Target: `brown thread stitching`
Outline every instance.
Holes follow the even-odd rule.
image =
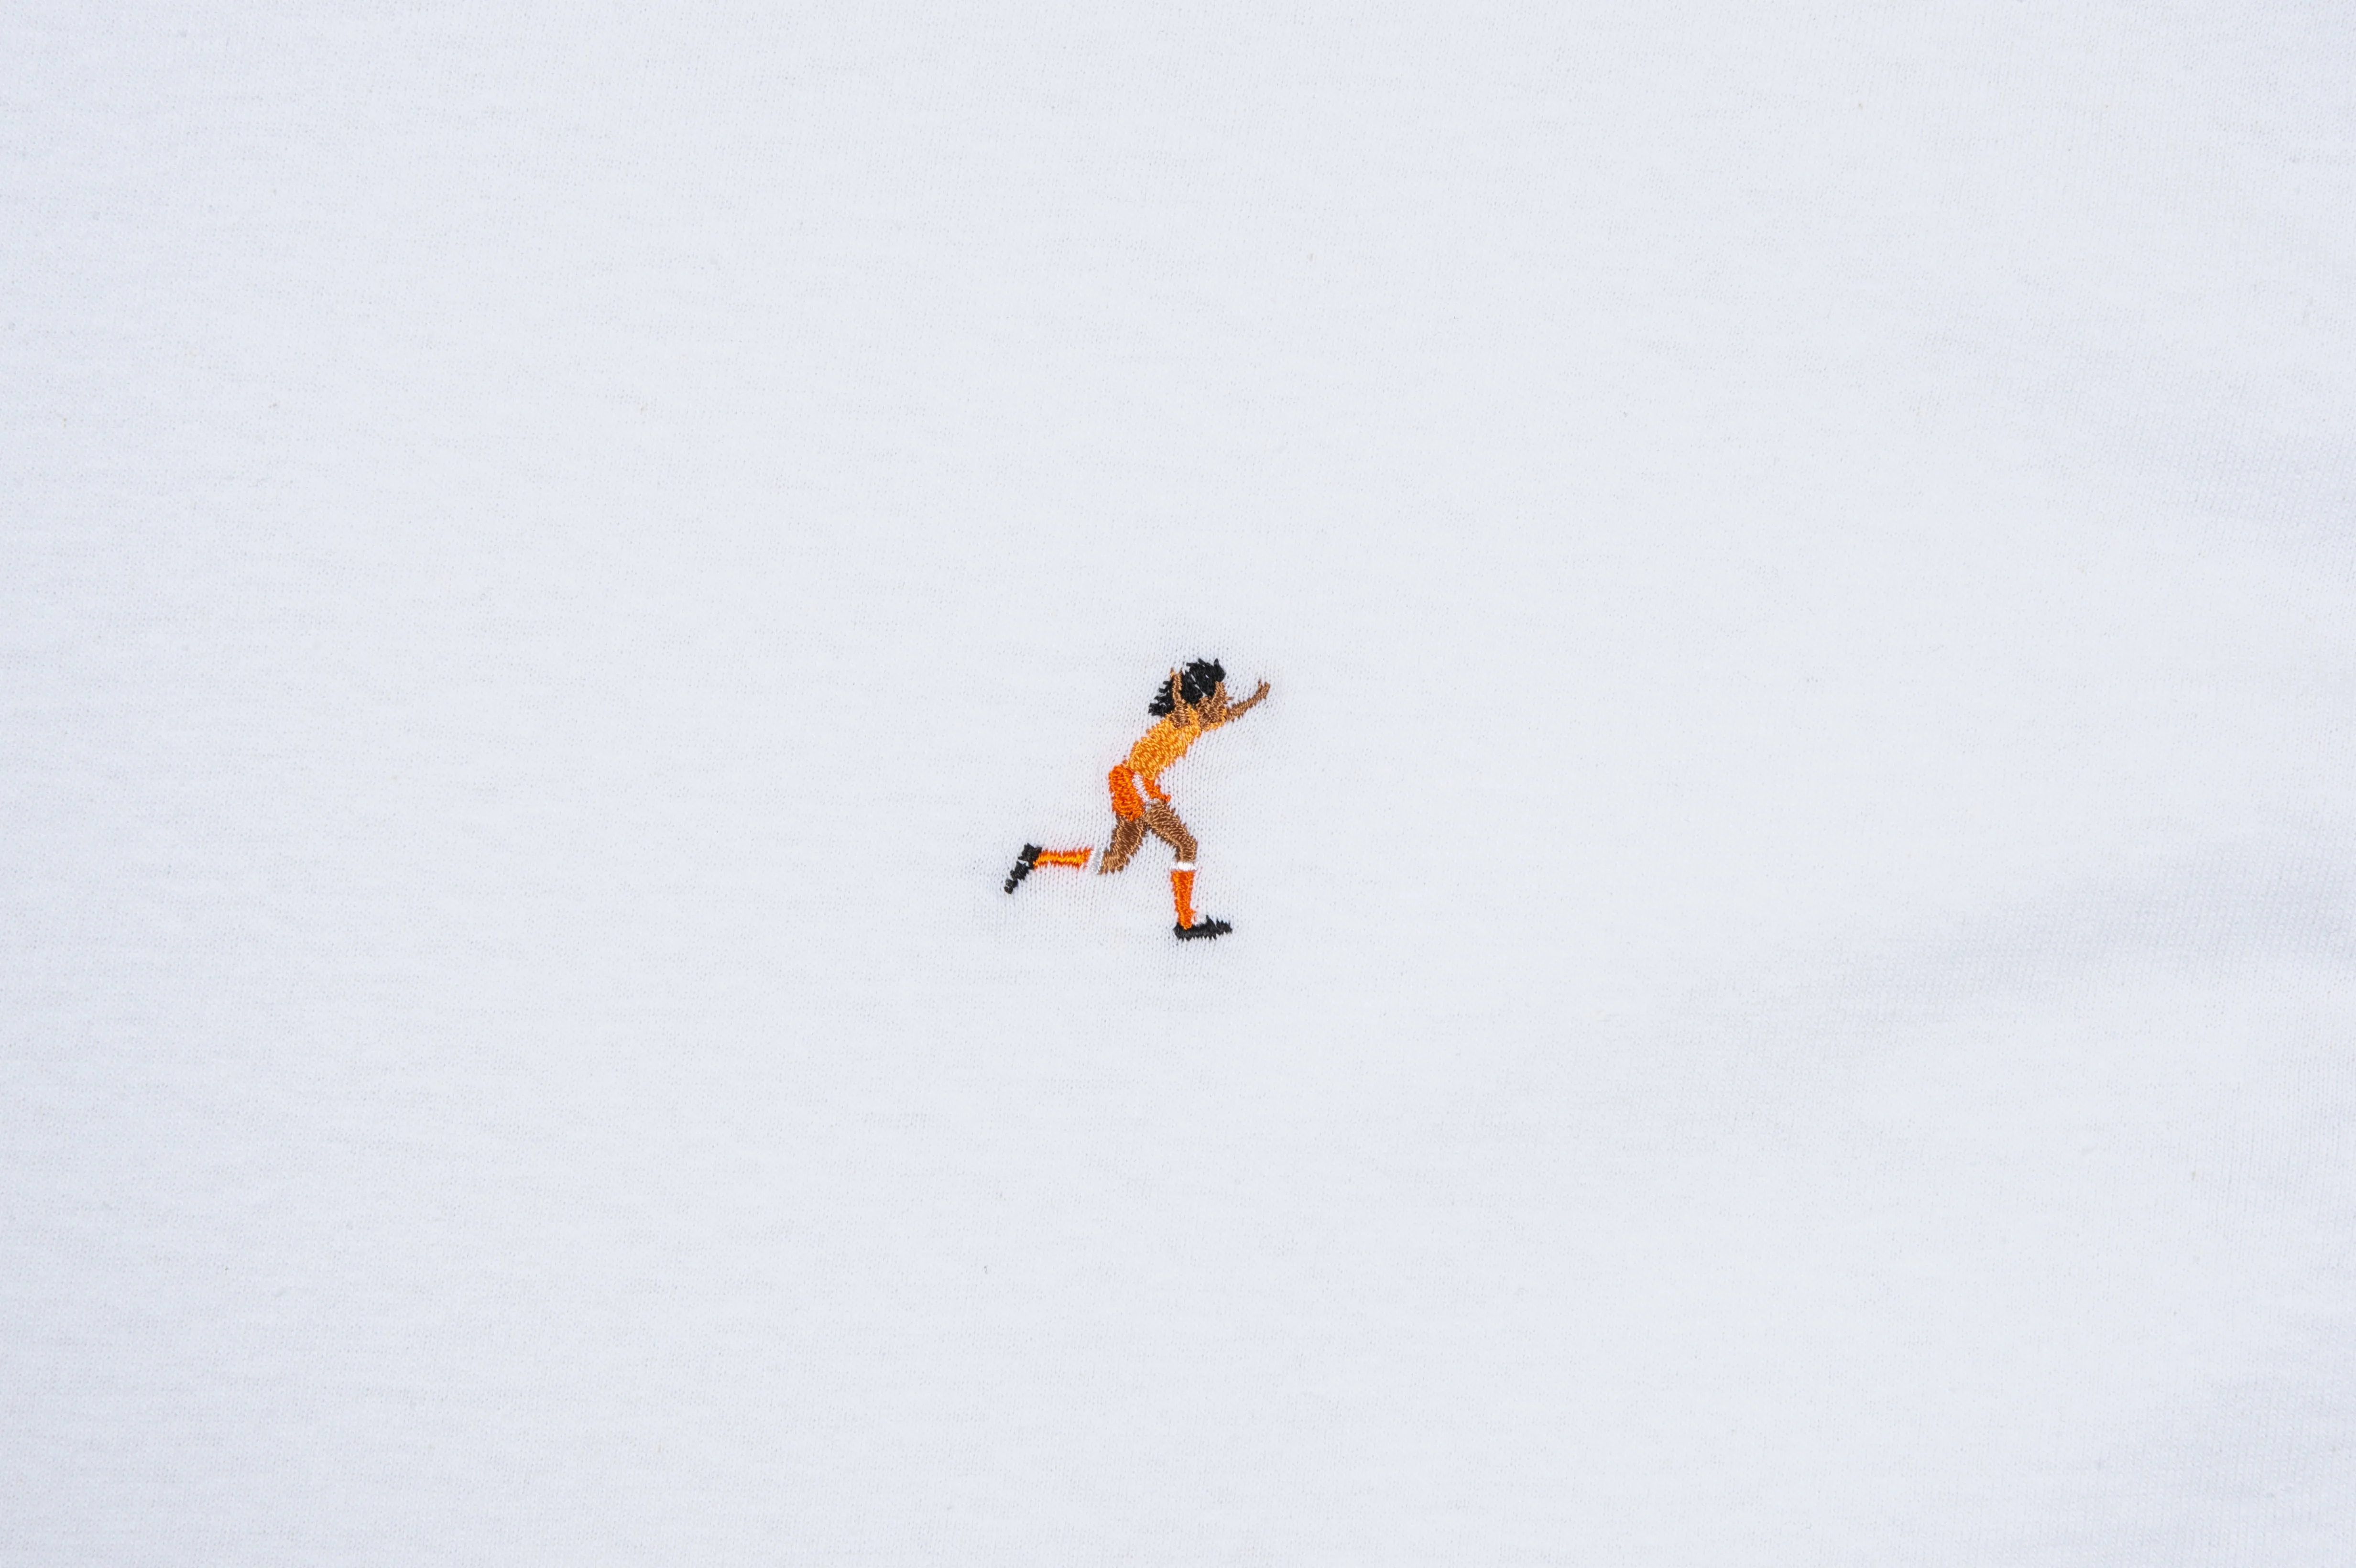
[[[1234,721],[1267,698],[1270,687],[1263,678],[1251,697],[1236,703],[1226,695],[1224,668],[1217,661],[1195,659],[1183,670],[1173,668],[1148,707],[1157,722],[1132,746],[1125,762],[1108,771],[1108,788],[1115,823],[1111,838],[1098,861],[1098,875],[1113,874],[1124,869],[1149,832],[1171,846],[1178,865],[1171,871],[1177,934],[1183,939],[1215,937],[1233,929],[1227,922],[1196,917],[1192,906],[1197,841],[1173,807],[1170,795],[1160,786],[1160,774],[1181,760],[1204,733]],[[1038,864],[1086,868],[1088,849],[1049,851],[1027,843],[1004,885],[1011,894]]]

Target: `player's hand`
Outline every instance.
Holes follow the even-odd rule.
[[[1264,678],[1258,681],[1251,700],[1257,701],[1264,698],[1270,691],[1269,683]]]

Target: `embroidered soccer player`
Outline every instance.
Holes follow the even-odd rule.
[[[1233,930],[1228,922],[1197,917],[1192,904],[1197,841],[1174,811],[1159,778],[1207,731],[1230,723],[1268,697],[1269,687],[1263,679],[1249,699],[1231,702],[1225,686],[1225,670],[1218,662],[1196,659],[1181,671],[1173,669],[1147,709],[1158,720],[1131,748],[1125,762],[1110,770],[1108,779],[1115,821],[1111,839],[1098,864],[1099,875],[1123,870],[1150,832],[1170,846],[1177,858],[1170,874],[1176,915],[1175,934],[1182,940],[1214,938]],[[1086,868],[1090,849],[1049,850],[1027,843],[1004,885],[1009,894],[1040,864]]]

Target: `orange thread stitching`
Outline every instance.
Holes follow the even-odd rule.
[[[1115,822],[1111,838],[1098,862],[1098,875],[1123,870],[1149,833],[1169,844],[1178,863],[1171,872],[1177,935],[1183,939],[1215,937],[1233,929],[1227,922],[1196,917],[1192,902],[1197,841],[1173,807],[1171,795],[1160,784],[1160,774],[1181,760],[1205,732],[1234,721],[1269,696],[1269,683],[1261,679],[1252,696],[1236,703],[1226,694],[1224,667],[1217,661],[1196,659],[1181,670],[1173,668],[1147,708],[1157,721],[1130,750],[1126,761],[1109,771],[1107,783]],[[1039,864],[1085,869],[1090,850],[1048,850],[1027,843],[1004,884],[1011,894]]]

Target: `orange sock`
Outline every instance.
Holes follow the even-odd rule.
[[[1171,876],[1177,923],[1182,927],[1191,927],[1194,923],[1191,901],[1195,869],[1191,862],[1173,867]]]
[[[1068,866],[1077,868],[1085,868],[1092,852],[1088,848],[1066,850],[1044,850],[1038,856],[1035,863],[1040,865]]]

